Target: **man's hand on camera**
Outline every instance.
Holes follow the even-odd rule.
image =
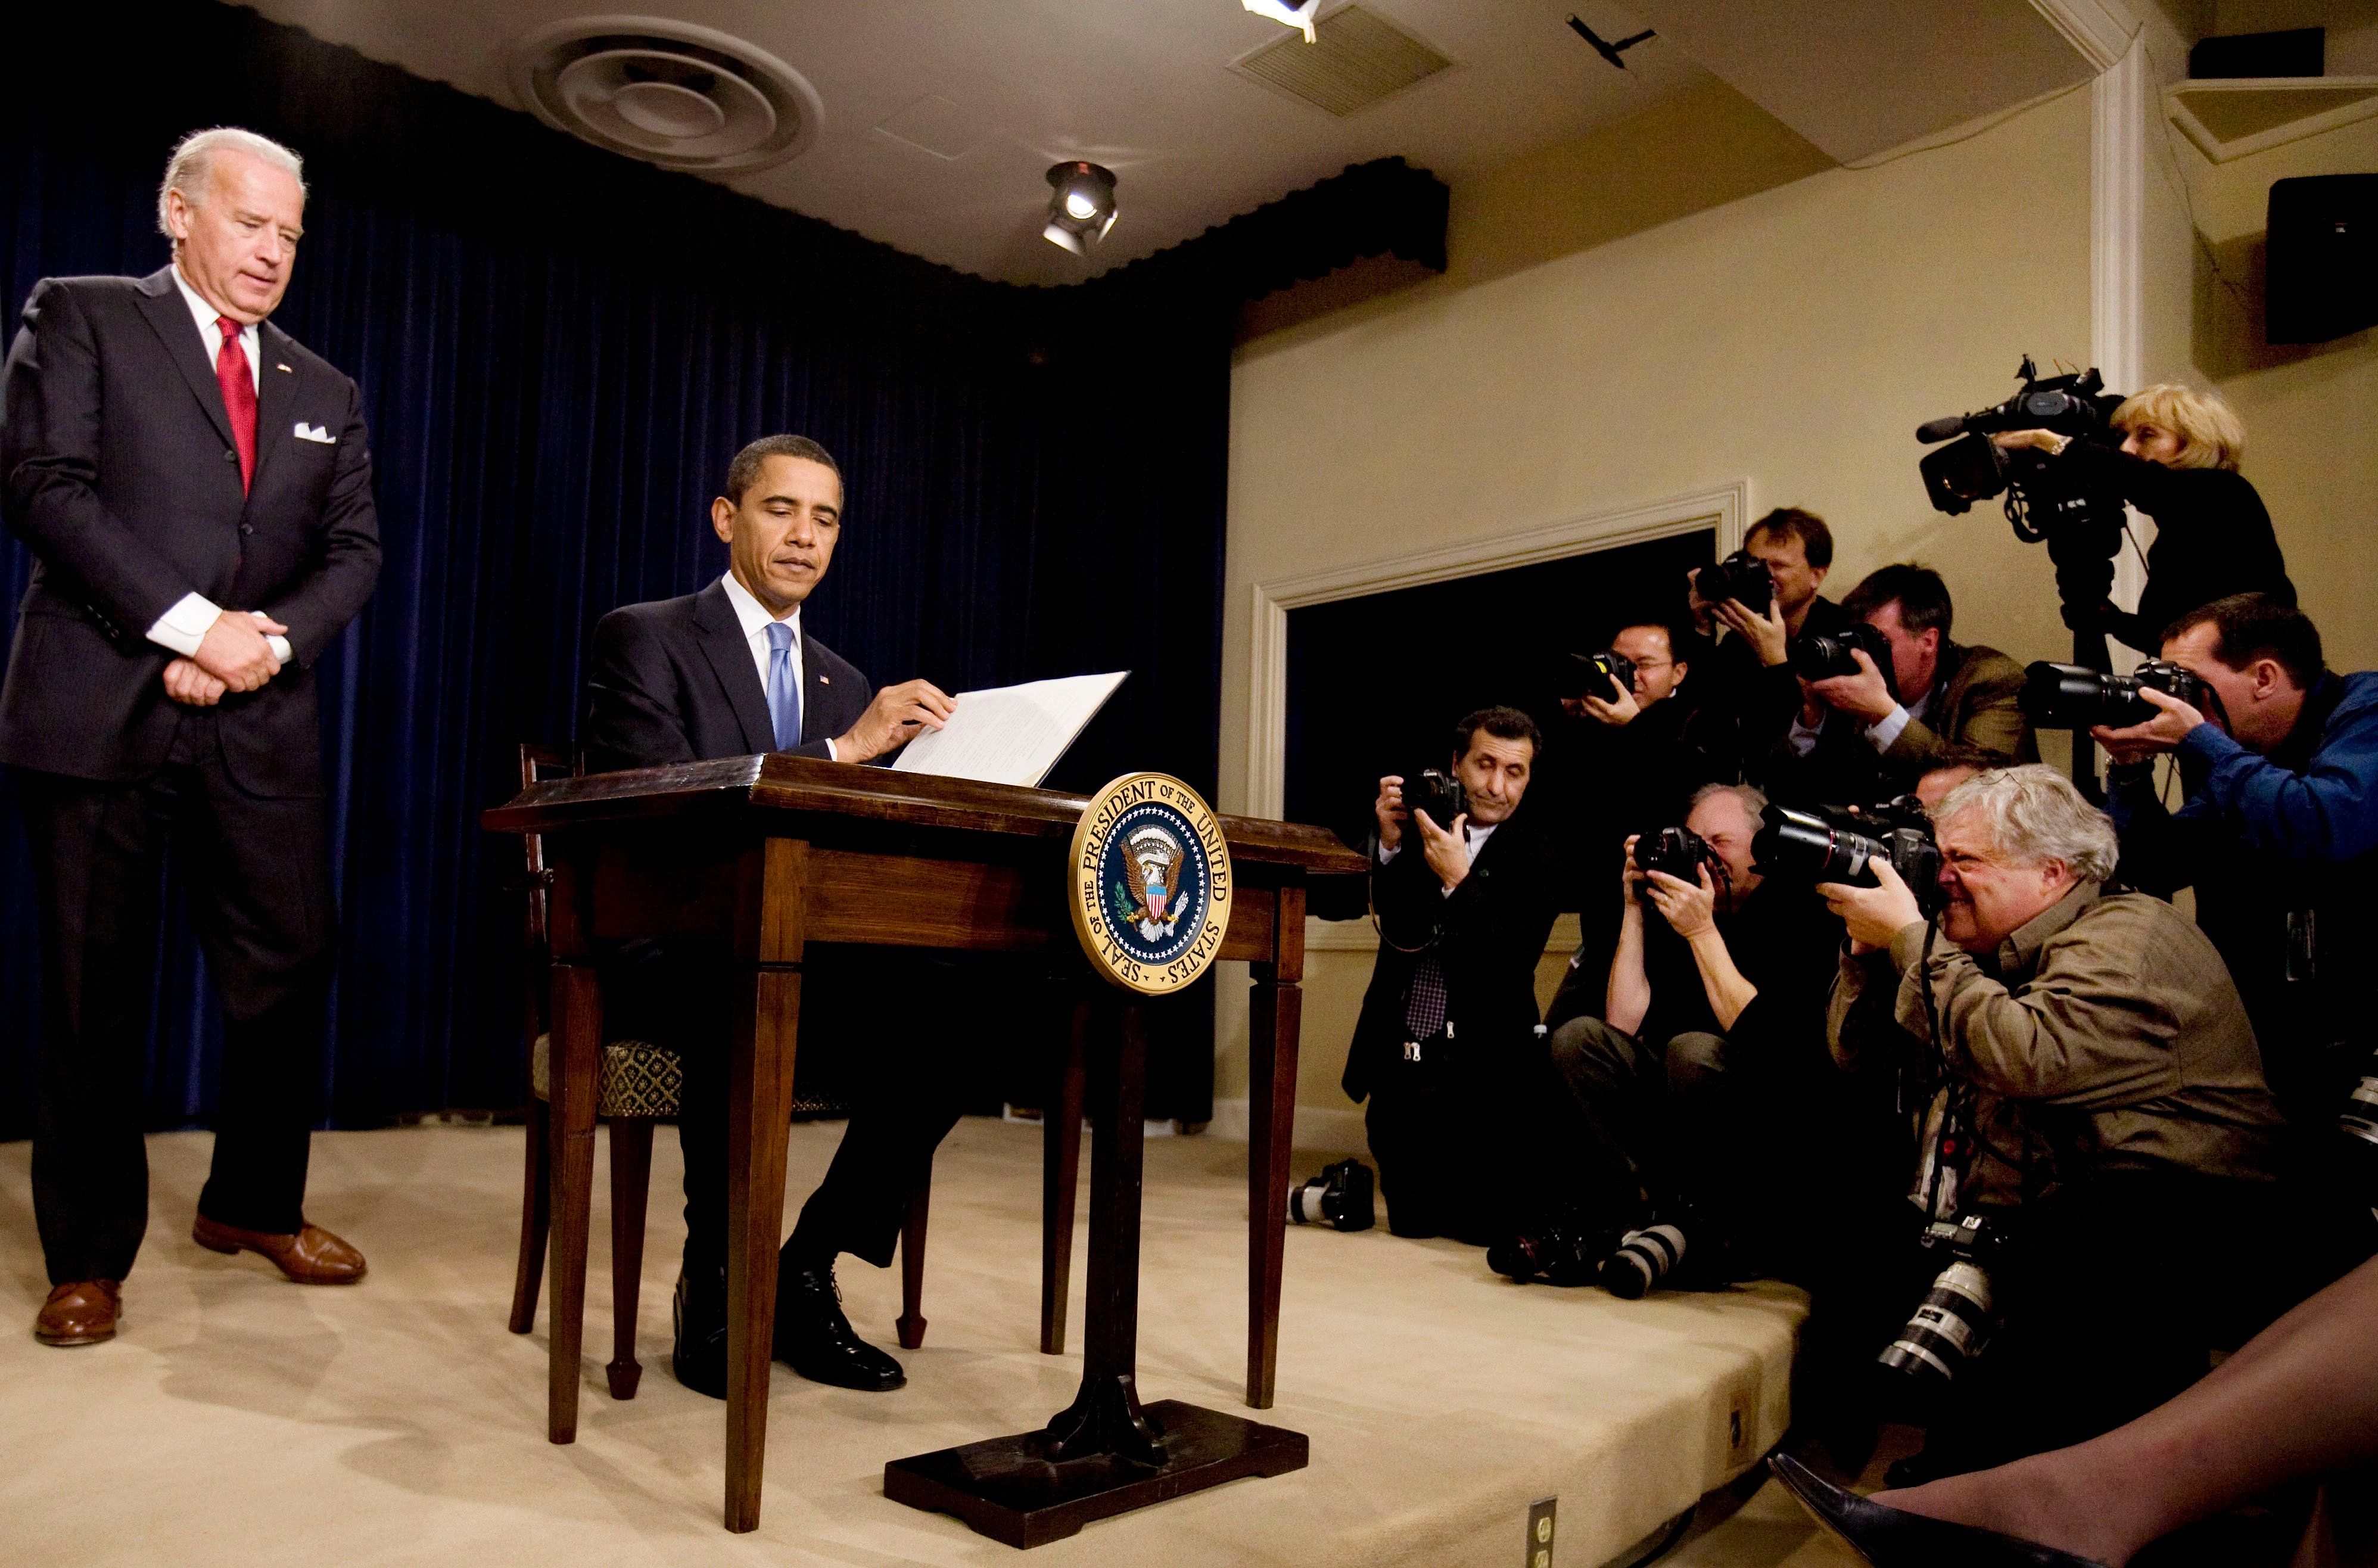
[[[1766,668],[1784,666],[1788,660],[1789,633],[1780,601],[1771,601],[1764,614],[1735,599],[1728,599],[1713,607],[1715,621],[1745,638]]]
[[[942,729],[954,710],[954,699],[928,681],[915,680],[880,690],[858,722],[845,734],[835,739],[834,748],[837,761],[863,763],[898,748],[923,731]]]
[[[1645,883],[1651,901],[1676,934],[1687,941],[1714,930],[1715,888],[1707,864],[1696,865],[1698,887],[1666,873],[1654,870],[1645,874]]]
[[[1614,679],[1609,683],[1613,697],[1603,698],[1589,693],[1580,699],[1585,715],[1603,724],[1614,727],[1623,727],[1640,716],[1642,709],[1630,689],[1621,685]]]
[[[1899,706],[1878,667],[1863,649],[1852,649],[1852,656],[1860,669],[1856,675],[1835,676],[1810,682],[1810,690],[1818,699],[1836,710],[1857,717],[1871,724],[1888,718]]]
[[[1821,883],[1815,888],[1834,914],[1843,919],[1855,952],[1869,952],[1887,947],[1899,931],[1925,922],[1915,894],[1891,863],[1879,858],[1867,862],[1879,886],[1868,888],[1837,883]]]
[[[2091,738],[2105,748],[2116,764],[2133,764],[2176,749],[2195,728],[2209,721],[2202,712],[2187,703],[2152,687],[2142,687],[2140,695],[2160,710],[2155,718],[2138,725],[2117,729],[2098,725],[2090,730]]]
[[[1404,825],[1410,815],[1403,803],[1402,776],[1385,776],[1380,780],[1380,790],[1375,804],[1375,816],[1378,824],[1379,842],[1382,850],[1392,850],[1399,849]]]
[[[1993,444],[2003,451],[2029,447],[2052,455],[2060,453],[2072,439],[2042,428],[1998,432],[1990,438]]]
[[[1471,868],[1466,838],[1467,813],[1455,816],[1449,829],[1439,827],[1424,811],[1411,811],[1411,819],[1422,836],[1424,857],[1432,870],[1435,872],[1442,885],[1448,892],[1468,876]]]

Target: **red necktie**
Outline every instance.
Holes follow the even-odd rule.
[[[218,320],[222,343],[215,363],[219,382],[230,421],[240,464],[244,494],[251,486],[257,460],[258,392],[241,339],[242,324],[226,316]]]

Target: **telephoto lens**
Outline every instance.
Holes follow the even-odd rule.
[[[1739,601],[1751,609],[1765,615],[1771,608],[1774,597],[1772,577],[1768,566],[1747,549],[1734,551],[1714,565],[1702,569],[1696,580],[1695,590],[1703,602],[1715,605],[1730,599]]]
[[[1751,841],[1755,868],[1762,874],[1806,882],[1875,887],[1880,884],[1870,866],[1878,860],[1891,864],[1916,897],[1920,910],[1928,916],[1938,911],[1945,897],[1939,885],[1942,861],[1928,821],[1909,821],[1887,807],[1878,809],[1892,814],[1863,818],[1829,807],[1819,813],[1804,812],[1771,802],[1762,811],[1762,824]]]
[[[1992,1297],[1988,1275],[1977,1263],[1961,1259],[1943,1269],[1906,1325],[1878,1358],[1882,1366],[1928,1387],[1946,1386],[1968,1359],[1985,1345],[1991,1319]]]
[[[2043,661],[2028,665],[2018,704],[2036,729],[2084,730],[2098,725],[2125,729],[2153,719],[2162,711],[2140,694],[2144,688],[2157,690],[2204,712],[2213,706],[2209,689],[2200,677],[2175,665],[2156,660],[2142,663],[2132,676],[2119,676],[2081,666]]]
[[[1288,1219],[1299,1224],[1327,1224],[1343,1233],[1370,1229],[1375,1223],[1374,1175],[1370,1168],[1358,1161],[1350,1159],[1329,1164],[1316,1176],[1290,1191]]]
[[[1670,1273],[1686,1255],[1686,1234],[1675,1224],[1660,1224],[1628,1233],[1622,1237],[1618,1248],[1602,1265],[1599,1283],[1613,1295],[1627,1300],[1639,1299]]]
[[[1615,1232],[1562,1219],[1522,1231],[1488,1248],[1486,1261],[1490,1269],[1521,1285],[1537,1279],[1555,1286],[1579,1286],[1597,1282],[1601,1267],[1615,1243]]]

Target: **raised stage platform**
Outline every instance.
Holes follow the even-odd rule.
[[[1291,1229],[1278,1406],[1263,1418],[1310,1435],[1311,1467],[1166,1503],[1023,1554],[882,1496],[886,1460],[1033,1426],[1070,1401],[1079,1376],[1079,1300],[1071,1357],[1037,1354],[1039,1131],[971,1118],[952,1136],[936,1167],[923,1350],[906,1354],[907,1389],[873,1396],[821,1388],[775,1369],[763,1519],[749,1537],[720,1529],[723,1409],[669,1377],[669,1292],[679,1237],[675,1138],[656,1139],[638,1398],[615,1404],[602,1387],[609,1337],[606,1183],[597,1170],[583,1415],[575,1446],[545,1441],[545,1337],[505,1333],[522,1158],[519,1130],[437,1128],[317,1137],[310,1212],[366,1249],[372,1276],[356,1288],[300,1289],[254,1258],[221,1259],[186,1239],[211,1140],[201,1133],[151,1139],[153,1222],[115,1343],[65,1352],[38,1345],[27,1329],[46,1287],[31,1218],[26,1143],[0,1145],[0,1531],[17,1562],[665,1563],[1346,1565],[1519,1563],[1529,1503],[1557,1495],[1559,1568],[1595,1568],[1754,1463],[1782,1432],[1798,1295],[1775,1285],[1624,1304],[1597,1292],[1508,1286],[1469,1247]],[[1187,1137],[1148,1141],[1140,1392],[1243,1413],[1244,1145]],[[1740,1515],[1669,1561],[1808,1567],[1844,1562],[1769,1490]],[[898,1275],[845,1261],[842,1277],[853,1321],[890,1347]],[[787,1188],[796,1205],[823,1170],[841,1124],[795,1127]]]

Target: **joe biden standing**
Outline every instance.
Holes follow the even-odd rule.
[[[44,1344],[77,1346],[113,1338],[149,1212],[141,1113],[162,857],[170,844],[227,1024],[212,1170],[198,1201],[192,1239],[220,1253],[258,1252],[300,1284],[352,1283],[366,1272],[359,1251],[306,1219],[303,1203],[336,944],[313,666],[370,596],[381,557],[356,383],[268,323],[291,279],[306,199],[298,156],[248,131],[216,128],[186,137],[172,154],[158,202],[174,260],[151,276],[45,279],[30,292],[0,386],[0,513],[36,557],[0,691],[0,760],[16,771],[42,911],[42,1043],[32,1156],[32,1195],[52,1290],[33,1326]]]

